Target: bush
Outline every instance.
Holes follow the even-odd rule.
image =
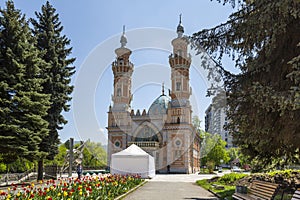
[[[238,173],[228,173],[230,174],[226,174],[219,178],[218,182],[219,182],[226,185],[231,185],[235,184],[235,182],[249,175]]]
[[[300,182],[300,170],[283,170],[281,171],[274,171],[266,173],[255,173],[248,177],[246,177],[242,180],[240,180],[244,183],[249,183],[253,181],[254,180],[259,180],[263,181],[276,183],[281,185],[281,188],[288,189],[297,188]]]
[[[200,174],[216,174],[212,172],[210,172],[210,170],[208,168],[200,168]]]
[[[6,165],[4,163],[0,163],[0,173],[5,173],[6,171]]]
[[[213,173],[213,171],[215,167],[215,163],[212,161],[208,161],[207,164],[207,168],[209,171],[209,173]]]

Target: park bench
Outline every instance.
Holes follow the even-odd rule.
[[[272,200],[274,197],[278,189],[278,184],[262,181],[254,180],[247,189],[247,193],[245,194],[243,194],[236,192],[232,195],[233,199],[242,200]]]
[[[299,188],[295,191],[294,195],[293,195],[291,200],[300,200],[300,188]]]

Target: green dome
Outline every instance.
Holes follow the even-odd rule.
[[[163,94],[161,95],[156,99],[155,100],[151,105],[149,109],[149,114],[165,114],[167,113],[168,105],[170,101],[170,98],[167,96]]]

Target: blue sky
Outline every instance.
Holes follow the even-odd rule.
[[[215,1],[205,0],[168,0],[162,1],[154,0],[150,1],[140,0],[113,0],[109,1],[97,0],[53,0],[49,2],[56,8],[64,28],[64,32],[71,41],[73,49],[72,56],[77,58],[75,64],[77,72],[73,79],[75,90],[73,96],[71,112],[63,114],[69,122],[60,133],[60,138],[62,142],[73,136],[77,140],[85,140],[89,138],[93,141],[105,143],[106,139],[107,111],[111,101],[113,75],[110,66],[115,57],[114,50],[120,46],[119,39],[122,32],[122,26],[126,24],[126,33],[128,41],[127,47],[133,50],[131,60],[135,65],[133,81],[133,96],[132,109],[148,109],[154,99],[160,95],[162,81],[166,84],[167,89],[170,85],[170,72],[168,64],[168,56],[171,50],[171,39],[176,37],[176,29],[179,19],[179,14],[182,13],[182,21],[186,35],[190,35],[200,30],[212,27],[226,21],[229,15],[233,10],[229,4],[224,6]],[[205,97],[207,84],[205,74],[195,62],[191,70],[191,85],[193,92],[191,100],[195,106],[193,115],[198,115],[203,122],[204,113],[210,101],[209,97]],[[46,1],[42,0],[15,0],[15,6],[19,9],[28,17],[34,17],[34,11],[40,11],[41,7]],[[226,69],[236,72],[231,63],[226,61]],[[0,0],[1,9],[5,6],[5,0]]]

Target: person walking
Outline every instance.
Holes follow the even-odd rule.
[[[81,164],[78,164],[77,167],[76,171],[78,175],[78,179],[82,178],[81,177],[81,175],[83,170]]]

